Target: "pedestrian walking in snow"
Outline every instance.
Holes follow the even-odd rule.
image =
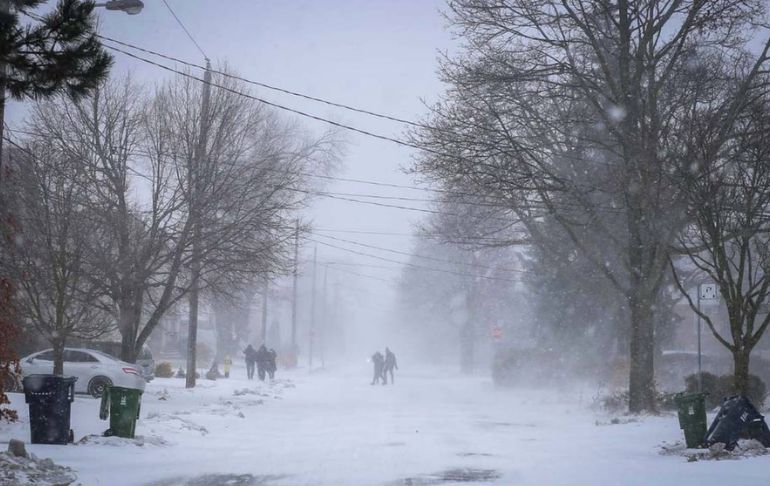
[[[271,356],[265,345],[263,343],[257,351],[256,358],[257,370],[258,376],[260,381],[264,381],[268,370],[270,366]]]
[[[267,371],[269,376],[270,380],[274,380],[275,373],[277,369],[276,358],[277,360],[277,354],[275,350],[271,348],[268,351],[269,358]]]
[[[255,367],[257,360],[257,351],[249,344],[244,351],[245,358],[247,370],[247,376],[249,380],[253,379]]]
[[[377,350],[371,358],[373,363],[374,371],[373,379],[371,385],[378,383],[381,381],[384,383],[383,369],[384,365],[384,358],[382,354]]]
[[[223,364],[224,378],[229,378],[230,371],[232,366],[232,360],[228,354],[224,359]]]
[[[390,349],[386,347],[385,354],[383,372],[383,384],[387,384],[388,373],[390,373],[391,384],[394,384],[394,375],[393,371],[398,369],[398,367],[395,355]]]

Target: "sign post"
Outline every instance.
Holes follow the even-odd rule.
[[[717,285],[713,283],[708,283],[706,284],[699,284],[697,294],[697,342],[698,364],[698,378],[697,382],[698,386],[698,392],[702,392],[702,321],[700,313],[701,309],[701,301],[712,301],[718,299],[717,289]]]

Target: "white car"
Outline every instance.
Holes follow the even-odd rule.
[[[130,364],[96,350],[77,348],[64,348],[63,375],[76,377],[75,388],[75,393],[87,393],[97,398],[101,396],[106,386],[112,385],[129,388],[144,390],[146,382],[136,365]],[[22,375],[24,377],[34,374],[51,374],[53,370],[53,349],[47,349],[28,356],[21,361]]]

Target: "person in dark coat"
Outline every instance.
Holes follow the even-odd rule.
[[[247,376],[249,380],[253,379],[255,367],[257,360],[257,351],[249,344],[244,351],[245,358],[247,371]]]
[[[384,357],[378,350],[371,358],[374,368],[374,372],[373,379],[371,385],[378,383],[382,380],[384,385],[383,366],[384,368]]]
[[[268,351],[269,358],[267,370],[268,375],[271,381],[273,380],[277,369],[276,361],[277,357],[277,354],[275,350],[271,348]]]
[[[270,367],[271,357],[270,353],[267,349],[263,343],[257,351],[256,357],[257,356],[256,360],[258,376],[260,381],[265,381],[266,373]]]
[[[395,355],[390,349],[386,347],[385,354],[383,372],[383,384],[387,384],[387,377],[389,372],[390,375],[391,384],[394,384],[394,375],[393,371],[398,369],[398,367]]]

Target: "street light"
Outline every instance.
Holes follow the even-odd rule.
[[[97,3],[95,7],[103,7],[109,10],[123,11],[130,15],[135,15],[140,13],[144,7],[144,3],[140,0],[111,0],[104,3]]]

